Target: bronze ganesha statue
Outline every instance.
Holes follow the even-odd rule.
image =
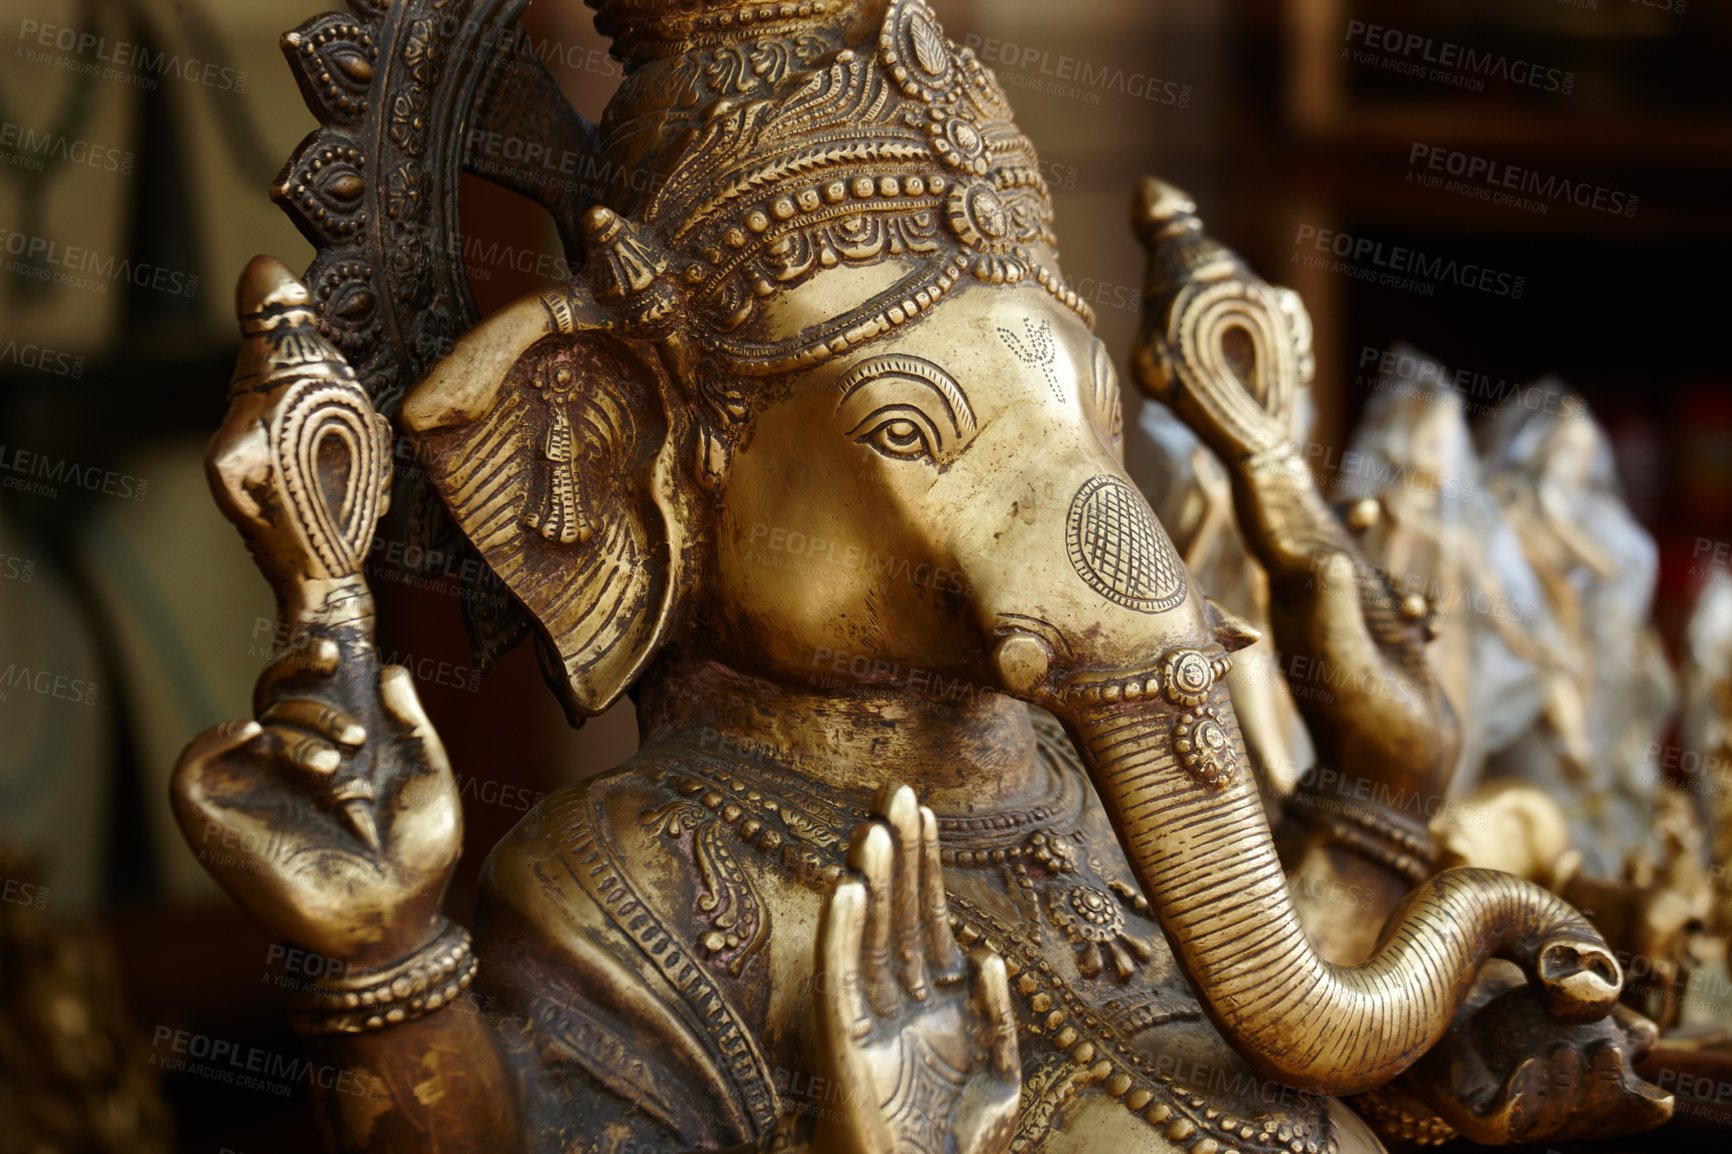
[[[551,198],[582,275],[420,350],[413,389],[381,387],[377,333],[355,320],[385,306],[402,332],[465,328],[444,288],[353,297],[325,258],[304,283],[262,257],[241,284],[245,349],[209,464],[214,489],[277,590],[291,646],[260,680],[257,719],[206,732],[182,756],[172,796],[189,838],[257,848],[213,873],[274,937],[350,964],[296,1003],[296,1022],[322,1060],[378,1078],[385,1094],[320,1096],[321,1125],[339,1150],[705,1151],[1327,1151],[1379,1149],[1374,1133],[1503,1141],[1652,1126],[1671,1103],[1630,1071],[1652,1028],[1619,1009],[1619,966],[1582,917],[1539,887],[1484,870],[1431,871],[1426,831],[1349,815],[1311,848],[1374,880],[1361,957],[1326,958],[1293,903],[1223,677],[1255,632],[1204,596],[1124,468],[1120,383],[1086,306],[1063,280],[1041,168],[990,71],[947,39],[922,0],[590,0],[627,73],[590,144],[609,170],[655,177]],[[1422,659],[1426,629],[1365,566],[1305,472],[1286,418],[1310,367],[1304,310],[1207,237],[1181,194],[1149,181],[1133,216],[1152,263],[1135,373],[1228,463],[1247,536],[1272,583],[1281,648],[1365,670],[1402,693],[1341,695],[1306,707],[1321,756],[1344,773],[1439,785],[1457,737]],[[463,834],[451,769],[404,669],[379,667],[362,561],[390,497],[391,409],[452,521],[513,599],[469,623],[484,658],[529,638],[574,720],[633,695],[643,743],[626,765],[538,804],[488,858],[474,941],[439,912]],[[309,210],[354,149],[438,145],[441,101],[462,84],[464,27],[501,27],[520,5],[369,1],[289,37],[309,98],[329,122],[277,191],[325,247],[364,233],[412,272],[440,208],[417,195],[423,167],[361,172],[384,215],[351,229]],[[471,85],[474,107],[509,105],[489,73]]]

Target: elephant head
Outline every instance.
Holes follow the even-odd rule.
[[[427,447],[433,477],[460,525],[533,618],[549,675],[573,715],[593,715],[673,660],[721,667],[792,690],[809,685],[814,651],[879,655],[1002,692],[988,719],[1027,726],[1026,702],[1052,711],[1072,734],[1176,954],[1226,1038],[1269,1075],[1312,1089],[1349,1093],[1390,1079],[1439,1038],[1485,957],[1499,953],[1522,963],[1560,1016],[1597,1017],[1611,1009],[1621,977],[1605,946],[1573,912],[1535,886],[1488,872],[1448,872],[1417,892],[1386,928],[1378,955],[1357,968],[1332,967],[1313,953],[1294,915],[1222,677],[1245,634],[1204,598],[1123,467],[1119,383],[1085,308],[1059,275],[1040,168],[988,72],[946,40],[920,0],[868,6],[873,37],[861,38],[859,11],[807,26],[808,39],[732,74],[722,50],[710,62],[753,97],[684,105],[682,64],[644,47],[608,117],[610,157],[658,176],[586,217],[586,278],[503,311],[471,333],[405,403],[402,419]],[[689,124],[688,132],[640,133],[644,108]]]

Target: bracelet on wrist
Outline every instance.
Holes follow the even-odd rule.
[[[454,1001],[471,983],[478,965],[467,929],[449,922],[434,940],[402,961],[382,969],[364,972],[320,984],[294,1002],[294,1024],[301,1033],[311,1035],[359,1034],[418,1019]]]

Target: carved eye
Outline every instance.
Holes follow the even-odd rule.
[[[909,408],[900,407],[894,412],[880,411],[862,422],[851,435],[857,443],[865,444],[882,455],[895,460],[933,460],[938,439],[925,415]]]
[[[942,470],[971,442],[979,427],[963,389],[944,369],[929,361],[905,353],[872,357],[857,364],[836,381],[841,396],[837,404],[838,427],[850,429],[846,436],[856,443],[866,445],[881,456],[901,462],[919,461]]]

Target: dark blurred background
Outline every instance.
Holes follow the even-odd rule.
[[[220,419],[235,345],[232,282],[256,251],[303,268],[312,252],[267,196],[281,162],[314,125],[280,58],[278,35],[332,5],[311,0],[0,0],[0,887],[0,966],[50,958],[112,1027],[110,1063],[135,1064],[139,1097],[166,1100],[180,1150],[253,1154],[314,1148],[305,1085],[263,1091],[163,1065],[179,1036],[297,1055],[279,987],[318,974],[271,947],[208,880],[174,827],[164,797],[175,754],[196,731],[250,712],[251,683],[273,643],[269,592],[205,490],[202,448]],[[1152,172],[1192,192],[1209,227],[1272,281],[1300,290],[1316,323],[1318,442],[1341,446],[1371,391],[1356,382],[1363,366],[1400,340],[1488,381],[1518,383],[1553,374],[1586,397],[1610,432],[1630,506],[1662,543],[1659,617],[1673,645],[1700,573],[1702,545],[1732,538],[1732,357],[1726,353],[1732,159],[1732,6],[1700,0],[932,0],[949,33],[997,71],[1054,189],[1067,274],[1099,311],[1101,336],[1124,352],[1138,317],[1141,259],[1124,223],[1133,181]],[[636,742],[630,707],[571,732],[523,648],[482,678],[474,672],[453,596],[405,585],[387,538],[370,568],[382,605],[381,649],[413,667],[461,778],[470,840],[449,912],[467,921],[484,852],[546,790],[616,765]],[[464,189],[473,289],[485,309],[535,289],[559,246],[545,213],[478,181]],[[539,0],[525,21],[539,55],[581,112],[596,119],[620,75],[577,0]],[[1365,282],[1304,259],[1345,235],[1351,245],[1403,247],[1520,278],[1519,295],[1437,283],[1429,294]],[[0,971],[1,1098],[30,1083],[28,1037],[5,1025],[8,1015],[71,1013]],[[135,53],[83,70],[92,42],[144,46],[149,67]],[[1503,63],[1480,71],[1434,64],[1448,45]]]

